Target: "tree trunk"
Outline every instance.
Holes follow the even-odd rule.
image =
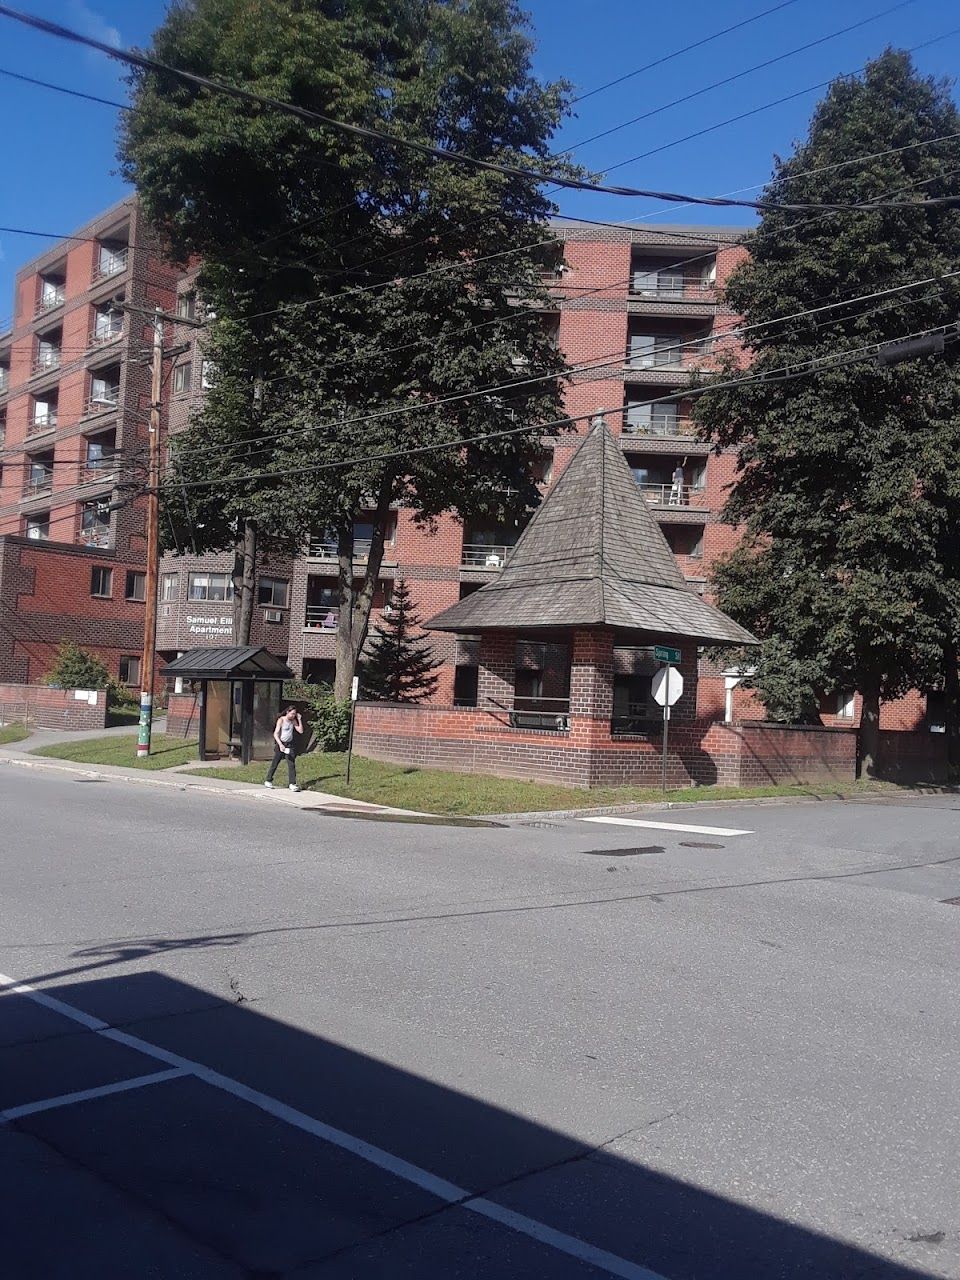
[[[871,675],[861,682],[862,705],[859,736],[859,773],[861,777],[872,778],[877,777],[880,738],[879,724],[880,702],[880,681],[878,676]]]
[[[960,768],[960,674],[958,674],[958,656],[956,639],[952,636],[944,643],[944,677],[945,725],[947,733],[947,757],[951,775]]]
[[[382,563],[385,537],[393,491],[393,476],[385,476],[381,482],[373,518],[373,534],[363,583],[359,591],[355,590],[353,569],[354,540],[352,523],[338,532],[339,611],[336,641],[336,669],[334,685],[334,697],[341,701],[350,699],[353,680],[367,635],[372,604]]]
[[[256,521],[248,518],[243,521],[235,544],[233,577],[234,587],[234,644],[238,646],[249,646],[253,615],[258,537]]]

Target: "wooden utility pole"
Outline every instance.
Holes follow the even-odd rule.
[[[157,602],[159,563],[159,499],[161,396],[164,349],[163,340],[164,313],[157,307],[154,317],[151,393],[149,416],[149,453],[146,540],[146,566],[144,636],[141,670],[140,714],[137,753],[138,758],[149,756],[151,745],[156,658]]]

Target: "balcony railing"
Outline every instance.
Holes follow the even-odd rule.
[[[660,417],[654,416],[646,420],[631,418],[631,411],[628,405],[624,413],[623,433],[628,435],[654,437],[695,438],[698,430],[696,422],[689,417]]]
[[[505,545],[475,544],[465,543],[462,548],[461,563],[463,567],[477,568],[498,569],[502,568],[507,555],[512,548]]]
[[[339,610],[328,606],[307,604],[305,612],[304,629],[332,632],[338,629]]]
[[[93,276],[94,280],[109,277],[120,273],[127,269],[128,257],[128,249],[124,248],[120,250],[106,252],[102,251],[99,257]]]
[[[103,547],[109,546],[110,540],[110,532],[109,527],[99,527],[91,529],[84,529],[79,532],[77,540],[80,544],[88,546]]]
[[[109,393],[91,395],[86,399],[83,412],[85,417],[116,410],[118,406],[119,388]]]
[[[112,456],[98,460],[89,460],[80,468],[80,483],[102,482],[113,475],[117,468],[116,459]]]
[[[634,276],[631,282],[630,291],[631,297],[664,300],[700,302],[711,302],[716,300],[716,285],[706,283],[698,279],[689,279],[681,277],[666,277],[655,279]]]
[[[28,422],[27,435],[32,436],[42,434],[56,428],[57,424],[57,411],[49,411],[36,416]]]
[[[114,328],[110,328],[102,326],[93,328],[90,332],[88,338],[88,348],[99,347],[115,341],[121,338],[123,334],[123,327],[122,324]]]
[[[34,497],[51,492],[53,485],[53,472],[51,471],[42,475],[32,476],[28,479],[24,486],[23,493],[25,497]]]
[[[331,560],[335,561],[338,557],[338,550],[337,541],[319,538],[311,538],[308,549],[308,556],[314,559]],[[356,540],[354,544],[353,561],[360,561],[368,559],[372,544],[370,540]]]
[[[38,374],[58,369],[61,363],[61,352],[58,350],[43,350],[38,352],[33,361],[32,370],[34,374]]]
[[[653,505],[672,507],[684,507],[707,508],[707,503],[704,486],[695,487],[687,484],[638,482],[638,486],[647,502]]]
[[[678,338],[676,343],[653,349],[637,350],[628,350],[625,357],[625,365],[628,370],[685,369],[703,366],[703,361],[711,355],[710,349],[705,345],[690,346],[682,338]]]
[[[50,292],[42,295],[38,299],[35,309],[35,316],[39,316],[57,308],[63,305],[65,300],[65,290],[62,286]]]

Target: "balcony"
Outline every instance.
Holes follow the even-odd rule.
[[[37,318],[63,305],[65,300],[65,284],[49,284],[45,282],[35,307],[34,317]]]
[[[507,555],[512,548],[506,545],[500,545],[464,543],[461,556],[461,567],[480,569],[500,570],[503,566]]]
[[[100,348],[118,340],[123,336],[122,318],[119,323],[113,324],[109,323],[97,324],[90,332],[88,336],[88,349]]]
[[[670,438],[695,439],[697,435],[697,423],[689,417],[651,415],[645,418],[637,416],[637,412],[628,405],[624,411],[623,434],[630,437]]]
[[[100,250],[99,257],[92,276],[94,281],[114,276],[126,270],[128,264],[129,252],[128,247],[116,248],[109,248],[103,245]]]
[[[335,632],[338,626],[339,610],[320,604],[307,604],[305,612],[304,629],[329,632]]]
[[[61,353],[59,349],[47,349],[41,348],[34,358],[32,366],[32,374],[37,375],[51,372],[59,369],[61,362]]]
[[[308,558],[330,561],[336,561],[338,557],[337,541],[320,538],[312,538],[308,545]],[[356,539],[354,543],[353,561],[366,561],[369,557],[372,541]]]
[[[56,409],[51,409],[42,413],[38,413],[28,422],[27,433],[28,437],[40,435],[56,429],[58,419]]]
[[[703,366],[703,362],[711,353],[709,343],[701,339],[692,338],[688,339],[678,335],[653,348],[631,348],[625,355],[625,367],[628,373],[643,371],[672,370],[687,370]]]
[[[117,464],[113,456],[95,460],[89,460],[80,468],[80,484],[103,483],[115,476]]]
[[[91,529],[82,529],[77,536],[77,542],[82,545],[101,548],[110,547],[110,531],[108,526],[99,526]]]
[[[97,392],[88,396],[84,404],[83,417],[87,417],[108,412],[114,412],[118,409],[119,391],[119,386],[106,392]]]
[[[53,469],[42,471],[38,469],[31,473],[23,488],[23,498],[34,498],[51,492],[53,487]]]
[[[704,487],[685,484],[638,482],[638,487],[648,503],[654,506],[672,508],[693,508],[705,510],[709,509]]]
[[[716,298],[716,287],[714,283],[707,283],[699,279],[661,273],[651,273],[635,272],[632,278],[629,292],[631,297],[657,300],[698,302],[703,301],[713,302]]]

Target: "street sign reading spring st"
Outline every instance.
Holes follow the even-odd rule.
[[[654,653],[655,661],[677,664],[681,661],[681,651],[677,648],[662,646],[654,646]]]

